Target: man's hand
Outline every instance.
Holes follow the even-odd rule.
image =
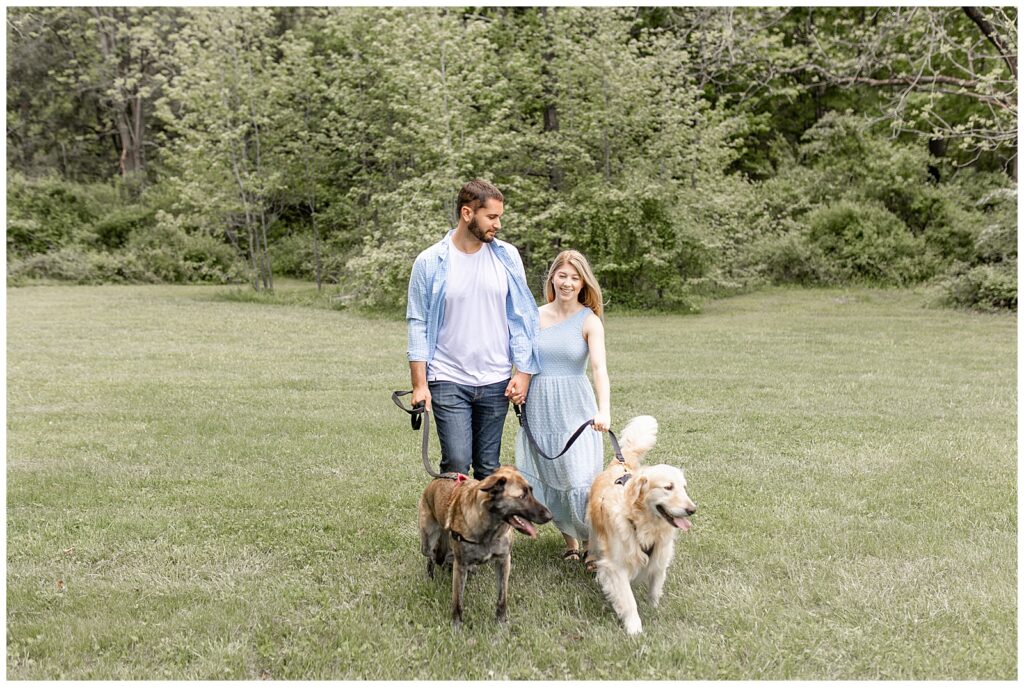
[[[525,402],[529,385],[532,377],[529,373],[517,372],[511,379],[504,393],[504,395],[510,399],[513,404],[519,405]]]
[[[422,387],[417,387],[413,389],[412,398],[412,403],[414,407],[420,402],[424,400],[427,412],[432,412],[431,399],[431,395],[428,386],[424,386]]]

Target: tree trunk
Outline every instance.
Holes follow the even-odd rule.
[[[454,175],[451,162],[454,155],[451,127],[451,114],[447,83],[447,72],[445,27],[442,23],[441,31],[440,56],[440,65],[441,87],[443,102],[443,113],[445,129],[444,135],[445,171]],[[448,214],[450,227],[454,229],[457,223],[456,195],[452,192],[446,202],[449,210]],[[447,19],[448,12],[446,7],[442,13],[443,20]]]
[[[604,161],[603,170],[605,183],[609,185],[611,181],[610,158],[610,141],[608,129],[608,118],[610,115],[610,107],[608,83],[606,75],[602,74],[602,86],[604,105],[604,110],[602,120],[602,127],[603,145]]]
[[[977,25],[984,35],[995,48],[1006,63],[1012,76],[1016,79],[1017,75],[1017,60],[1015,50],[1010,47],[1003,36],[1000,36],[996,28],[989,22],[984,17],[980,9],[975,7],[964,7],[963,10],[972,21]]]
[[[316,283],[318,292],[322,290],[322,268],[319,243],[319,238],[318,229],[316,221],[316,214],[311,199],[311,217],[313,237],[314,262]]]
[[[318,293],[322,288],[322,272],[318,228],[316,218],[316,180],[310,160],[315,153],[315,144],[311,142],[310,149],[305,152],[304,163],[306,176],[307,198],[311,221],[315,277]],[[304,120],[306,132],[311,135],[312,142],[310,103],[307,98],[304,109]]]
[[[257,261],[257,237],[252,223],[247,200],[244,205],[246,227],[247,231],[249,248],[249,258],[252,268],[252,284],[255,291],[260,292],[259,267]]]
[[[310,153],[307,152],[305,163],[308,193],[307,202],[310,212],[313,245],[315,277],[318,293],[322,287],[322,267],[319,242],[319,236],[316,218],[316,197],[315,178],[313,174],[309,160]]]
[[[1015,46],[1016,41],[1009,43],[1006,37],[1000,35],[998,31],[983,15],[980,8],[972,7],[963,7],[965,14],[977,25],[984,35],[996,49],[1006,64],[1013,78],[1017,79],[1017,58]],[[1017,157],[1016,152],[1006,166],[1006,172],[1016,183],[1018,179],[1017,164]],[[1016,139],[1013,146],[1016,151]]]
[[[231,160],[233,175],[238,186],[245,218],[249,251],[249,258],[252,268],[252,284],[255,291],[260,291],[259,268],[257,260],[257,251],[258,237],[255,230],[251,212],[251,205],[241,174],[237,155],[233,145],[229,152]],[[241,155],[244,157],[244,150]]]
[[[545,29],[544,36],[545,43],[542,55],[541,76],[544,102],[543,115],[543,130],[545,134],[553,134],[559,131],[559,124],[556,100],[557,87],[550,66],[554,59],[554,45],[553,30],[550,24],[548,13],[550,8],[540,7],[541,15]],[[563,171],[557,161],[549,158],[548,170],[549,184],[550,189],[557,192],[562,190],[564,179]],[[550,10],[552,17],[556,10],[553,6]]]
[[[114,14],[115,8],[108,14],[95,7],[90,9],[97,20],[98,34],[101,52],[104,58],[113,68],[113,73],[109,75],[111,81],[110,90],[117,95],[110,95],[108,102],[118,134],[119,158],[119,173],[123,177],[138,171],[143,171],[142,144],[144,127],[141,96],[137,93],[129,93],[117,86],[117,82],[125,78],[130,68],[126,58],[120,57],[117,32],[119,28],[129,29],[128,16],[119,17]],[[146,65],[141,63],[137,76],[145,74]]]
[[[260,271],[263,284],[266,290],[273,291],[273,278],[269,255],[267,232],[266,201],[262,191],[256,195],[260,222],[258,227],[260,243]],[[255,159],[253,171],[257,179],[261,179],[262,167],[260,128],[250,101],[249,106],[250,123],[253,130],[252,140],[254,145]],[[250,78],[253,79],[251,66],[247,66]]]
[[[270,261],[267,236],[267,218],[264,199],[259,196],[260,206],[260,225],[262,246],[261,255],[261,262],[264,288],[270,291],[274,290],[273,281],[272,266]]]

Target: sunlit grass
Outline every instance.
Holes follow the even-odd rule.
[[[661,609],[639,602],[646,634],[627,640],[591,578],[558,559],[562,539],[547,525],[538,541],[518,540],[514,552],[508,627],[493,622],[494,580],[489,569],[469,579],[464,632],[449,629],[450,581],[426,579],[415,524],[415,503],[425,484],[417,438],[387,396],[407,384],[404,323],[303,305],[309,287],[294,286],[292,301],[269,306],[224,294],[228,287],[38,287],[8,290],[8,677],[18,679],[178,678],[285,679],[830,679],[1014,678],[1016,674],[1016,317],[923,309],[918,295],[890,291],[776,290],[706,304],[700,316],[608,315],[614,427],[637,413],[653,414],[662,426],[651,460],[683,465],[700,509],[692,532],[680,538]],[[509,414],[503,459],[510,463],[514,418]]]

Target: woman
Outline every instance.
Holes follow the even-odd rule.
[[[516,465],[533,487],[536,498],[554,513],[554,521],[564,537],[566,548],[563,559],[577,561],[581,558],[580,541],[586,551],[588,533],[585,521],[587,497],[592,481],[603,469],[603,440],[600,433],[608,430],[610,423],[610,387],[605,361],[602,293],[588,262],[581,253],[571,250],[560,253],[553,262],[547,276],[544,289],[546,304],[540,307],[540,331],[537,344],[541,371],[532,378],[525,410],[531,433],[541,449],[549,456],[557,455],[573,432],[591,417],[595,432],[584,432],[564,456],[549,461],[532,450],[524,431],[520,429],[516,441]],[[597,398],[586,375],[586,364],[589,359]]]

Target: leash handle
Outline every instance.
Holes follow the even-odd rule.
[[[526,415],[525,403],[514,405],[514,410],[532,448],[539,455],[548,460],[554,460],[565,454],[586,428],[594,424],[593,419],[589,419],[580,426],[569,439],[560,453],[555,456],[549,456],[540,448],[532,434]],[[609,428],[608,432],[616,459],[621,463],[625,463],[616,435]]]
[[[423,416],[426,412],[425,402],[421,401],[414,405],[412,409],[406,408],[400,399],[401,396],[409,395],[414,392],[410,390],[408,391],[394,391],[391,397],[394,403],[401,409],[410,415],[411,425],[413,430],[419,430],[421,426]]]
[[[426,408],[423,401],[416,404],[410,409],[403,404],[399,397],[412,394],[412,390],[406,391],[394,391],[391,397],[393,402],[401,409],[410,415],[412,429],[416,431],[422,429],[422,436],[421,449],[423,464],[426,471],[432,478],[456,479],[457,473],[438,473],[432,469],[429,457],[430,413]]]

